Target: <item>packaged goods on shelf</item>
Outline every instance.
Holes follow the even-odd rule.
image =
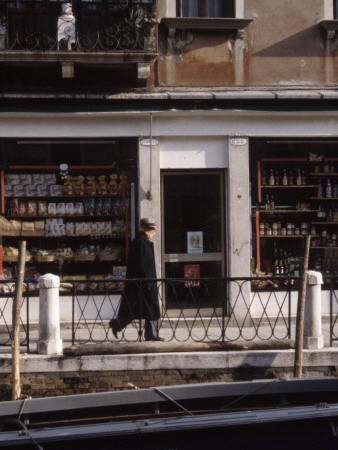
[[[48,211],[47,202],[43,201],[38,201],[38,216],[47,216]]]
[[[11,222],[4,217],[5,216],[0,216],[0,220],[1,230],[4,231],[8,231],[12,228],[11,226]]]
[[[7,174],[6,177],[6,183],[13,186],[16,185],[18,185],[20,183],[20,179],[18,174]]]
[[[84,188],[85,195],[91,196],[96,194],[96,185],[95,176],[89,176],[87,177],[87,181],[85,184],[85,190]]]
[[[30,221],[23,221],[22,224],[22,231],[35,231],[35,223]]]
[[[23,197],[25,193],[25,189],[24,185],[20,184],[19,185],[15,185],[13,188],[13,195],[16,197]]]
[[[25,186],[25,195],[28,197],[33,197],[37,195],[37,192],[36,185],[29,185]]]
[[[55,185],[50,185],[50,189],[49,187],[50,192],[50,196],[54,197],[58,197],[58,196],[62,195],[62,185],[57,185],[53,184]]]
[[[112,174],[111,176],[110,174],[110,180],[109,180],[107,189],[109,194],[115,196],[118,194],[118,184],[117,180],[118,176],[116,174]]]
[[[31,181],[33,185],[40,185],[45,184],[45,178],[43,174],[32,174],[31,177]]]
[[[22,221],[20,220],[10,220],[11,229],[16,231],[20,231],[22,228]]]
[[[41,197],[45,197],[49,196],[50,191],[49,189],[49,185],[45,184],[41,185],[37,185],[37,196]]]
[[[70,176],[68,176],[64,184],[63,185],[62,190],[62,194],[65,195],[72,195],[73,193],[73,186],[72,177]]]
[[[105,175],[101,175],[98,177],[97,186],[97,194],[100,195],[106,195],[107,193],[107,186],[106,177]]]
[[[73,195],[84,195],[84,180],[85,180],[83,176],[78,176],[77,178],[73,180]]]
[[[30,174],[20,174],[19,177],[19,184],[25,185],[29,185],[32,184],[32,179]]]
[[[55,185],[56,183],[56,175],[54,174],[45,174],[44,177],[45,184],[50,185]]]

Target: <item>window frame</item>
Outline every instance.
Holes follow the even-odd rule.
[[[206,13],[206,1],[208,0],[196,0],[194,1],[198,1],[198,8],[199,12],[198,16],[187,16],[183,15],[183,2],[188,0],[176,0],[176,17],[179,18],[193,18],[191,17],[206,18],[210,19],[213,18],[235,18],[236,16],[236,0],[232,0],[232,4],[230,7],[232,11],[231,14],[226,15],[214,16],[207,16]],[[218,0],[223,4],[224,0]]]

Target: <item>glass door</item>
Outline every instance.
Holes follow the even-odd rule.
[[[179,172],[162,172],[162,219],[163,227],[162,234],[163,238],[162,247],[164,251],[162,259],[163,263],[163,273],[165,278],[216,278],[225,276],[224,239],[224,177],[221,171],[183,171]],[[198,289],[194,289],[194,294],[198,296]]]

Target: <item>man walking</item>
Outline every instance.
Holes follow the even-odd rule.
[[[155,223],[146,217],[140,220],[138,234],[132,242],[129,251],[126,276],[127,280],[136,279],[146,279],[146,281],[127,281],[125,287],[121,300],[117,318],[112,319],[109,323],[115,337],[118,338],[118,332],[122,331],[131,321],[138,319],[145,319],[144,338],[147,341],[163,341],[164,339],[159,337],[158,332],[158,321],[161,315],[157,290],[155,261],[153,244],[151,241],[155,234]]]

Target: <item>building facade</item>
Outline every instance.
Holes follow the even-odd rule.
[[[333,190],[338,177],[337,72],[337,6],[335,0],[236,0],[224,2],[214,0],[74,0],[70,2],[38,0],[26,1],[1,1],[0,56],[0,136],[2,152],[2,215],[6,219],[2,236],[4,248],[15,247],[18,236],[27,236],[29,251],[35,256],[53,256],[49,253],[37,255],[37,249],[55,252],[57,248],[70,248],[73,254],[86,256],[81,267],[72,260],[61,264],[35,257],[32,270],[57,272],[67,280],[82,275],[99,277],[125,264],[129,240],[134,234],[140,217],[152,216],[158,225],[155,243],[158,276],[164,278],[184,278],[186,269],[194,269],[199,277],[247,277],[257,270],[263,273],[297,273],[301,236],[310,232],[314,235],[311,257],[311,267],[333,274],[338,270],[338,254],[335,249],[336,233],[334,214],[338,208],[338,195]],[[92,260],[93,252],[111,252],[111,247],[120,249],[119,258]],[[54,199],[65,194],[63,175],[71,177],[69,198]],[[10,258],[3,258],[3,268],[12,270]],[[68,166],[68,174],[62,173],[61,163]],[[46,185],[48,191],[36,191],[39,185]],[[328,179],[332,190],[326,195]],[[320,184],[326,193],[317,192]]]

